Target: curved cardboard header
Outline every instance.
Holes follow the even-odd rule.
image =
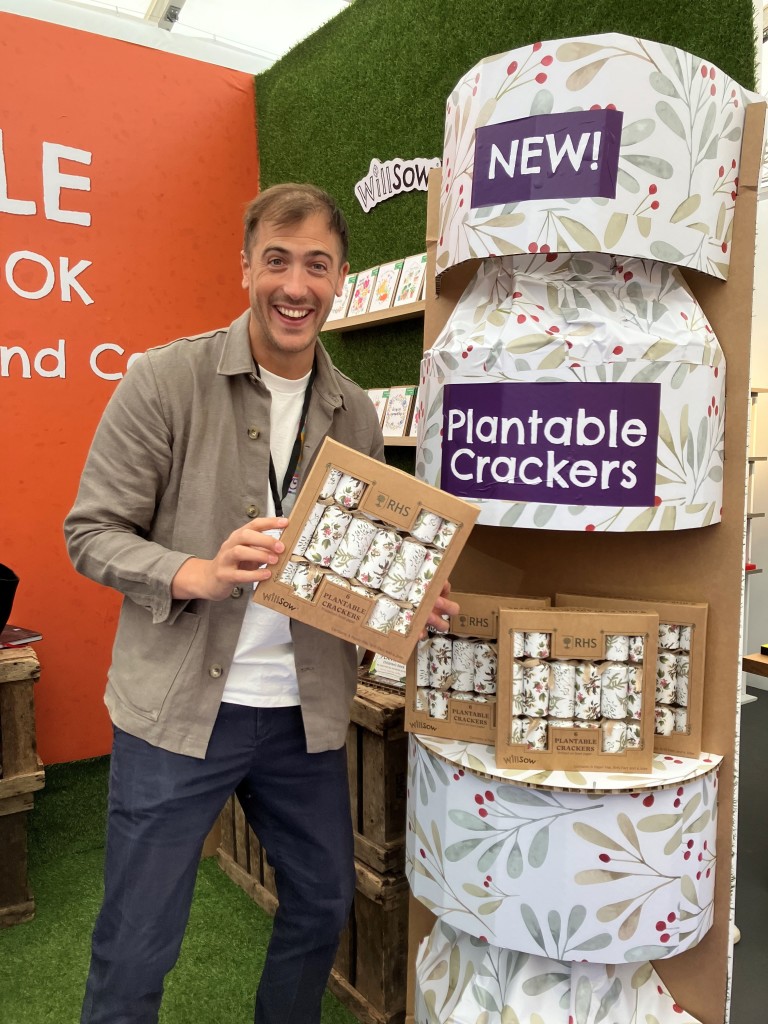
[[[564,531],[632,532],[671,531],[702,527],[721,521],[725,411],[725,364],[722,350],[704,312],[686,286],[681,272],[660,262],[581,254],[493,259],[482,262],[436,342],[423,356],[419,394],[420,414],[416,477],[479,506],[478,524]]]
[[[739,159],[746,106],[763,98],[746,90],[705,60],[670,46],[617,34],[540,42],[482,60],[461,79],[447,101],[437,273],[470,258],[541,252],[608,252],[688,266],[721,279],[727,279],[734,205],[739,183]]]

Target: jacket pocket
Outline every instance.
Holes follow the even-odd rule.
[[[182,611],[172,622],[153,623],[147,612],[127,600],[123,606],[113,649],[113,656],[109,674],[110,688],[118,701],[133,712],[151,721],[157,721],[167,697],[180,675],[184,674],[195,659],[197,645],[195,641],[200,631],[201,617],[194,612]]]

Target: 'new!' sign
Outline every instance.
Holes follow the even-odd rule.
[[[613,108],[531,116],[477,128],[471,206],[476,207],[539,199],[598,197],[615,198],[623,113]]]

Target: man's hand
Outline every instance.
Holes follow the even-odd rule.
[[[284,550],[284,544],[269,531],[281,532],[288,524],[288,518],[257,518],[236,530],[226,539],[213,559],[189,558],[178,570],[171,583],[171,594],[174,599],[191,599],[222,600],[230,595],[235,585],[244,586],[270,579],[271,573],[270,566],[278,562],[278,557]]]
[[[442,632],[448,631],[449,625],[447,618],[459,614],[459,605],[455,602],[449,599],[451,588],[450,582],[446,580],[427,620],[427,624]],[[421,632],[421,640],[427,636],[426,630]]]

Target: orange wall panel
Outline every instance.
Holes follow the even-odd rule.
[[[99,416],[132,354],[190,332],[196,333],[227,323],[246,307],[239,274],[242,208],[257,191],[258,166],[252,76],[116,40],[13,15],[0,14],[0,97],[0,165],[0,441],[4,460],[0,490],[0,559],[21,577],[11,622],[40,630],[45,639],[36,646],[43,670],[36,694],[39,750],[46,764],[99,755],[110,749],[110,727],[102,699],[120,597],[74,573],[63,546],[62,521],[73,500],[82,466]]]

